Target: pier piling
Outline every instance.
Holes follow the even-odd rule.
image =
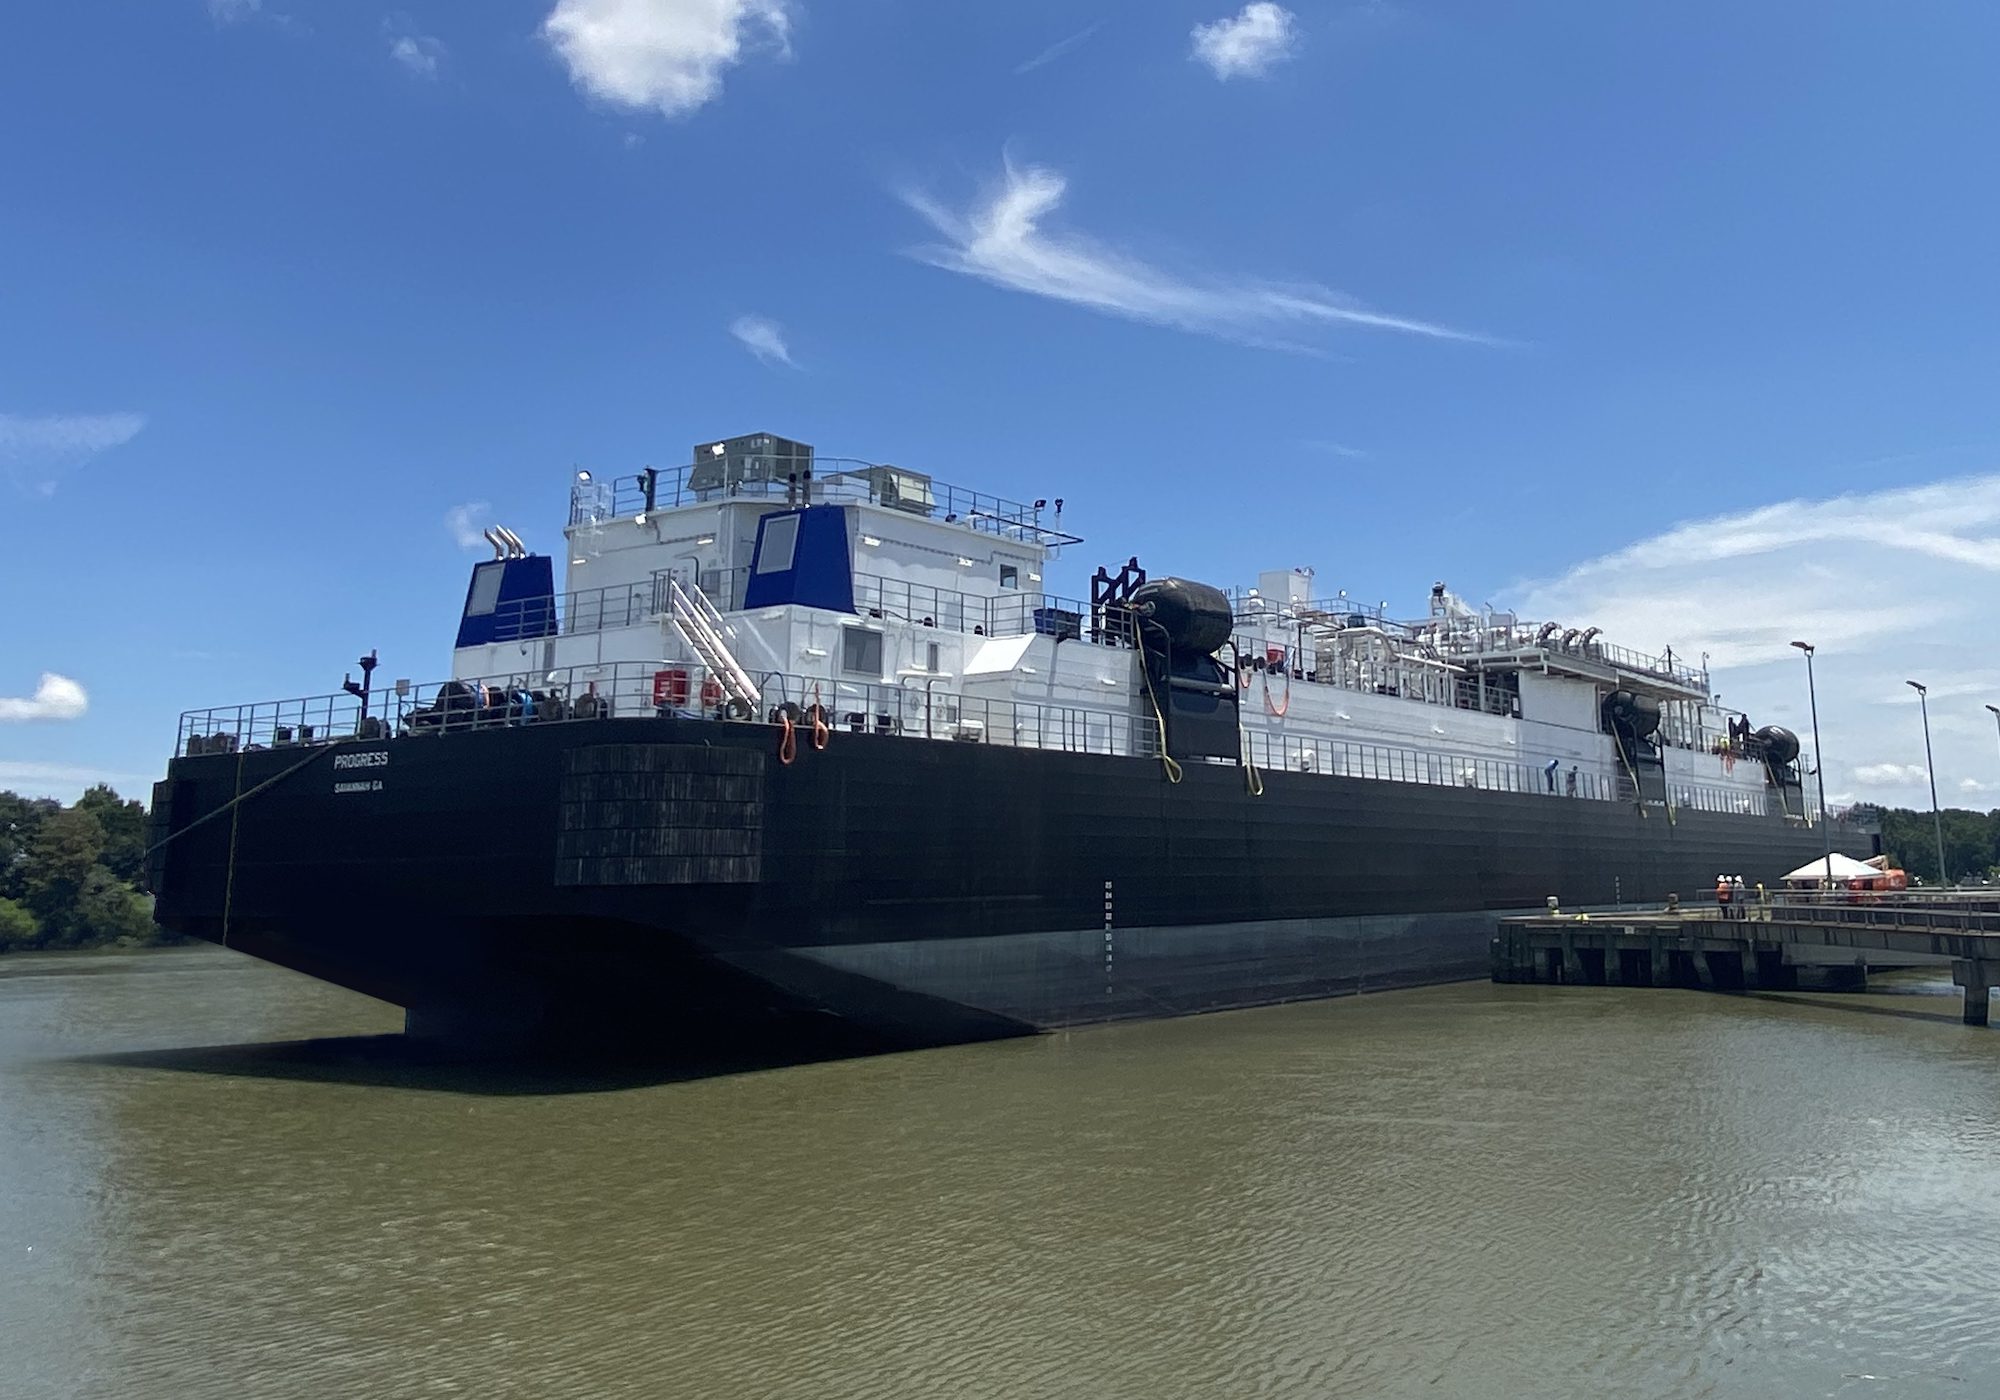
[[[2000,964],[1991,964],[1982,959],[1954,960],[1953,967],[1953,983],[1963,989],[1964,995],[1962,1020],[1964,1024],[1971,1026],[1985,1026],[1989,1024],[1989,1007],[1990,989],[1996,980],[1995,974],[2000,972]]]

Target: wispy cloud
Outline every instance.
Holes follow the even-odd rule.
[[[34,496],[52,496],[64,473],[103,453],[129,442],[147,425],[144,414],[126,412],[92,414],[66,414],[35,416],[0,414],[0,467],[16,487]]]
[[[758,359],[766,364],[780,364],[797,369],[789,351],[782,328],[777,322],[760,315],[745,315],[734,320],[729,327],[729,333]]]
[[[1325,439],[1304,439],[1297,444],[1306,450],[1351,460],[1365,459],[1371,455],[1367,450],[1339,442]]]
[[[1659,534],[1517,591],[1514,601],[1525,617],[1603,628],[1613,642],[1656,654],[1669,644],[1685,660],[1708,654],[1726,705],[1799,732],[1812,745],[1805,666],[1792,640],[1812,641],[1829,792],[1901,805],[1929,805],[1922,729],[1906,676],[1931,685],[1930,720],[1940,789],[1959,790],[1963,777],[1986,781],[2000,771],[1993,720],[1982,705],[2000,702],[2000,669],[1968,641],[1988,636],[2000,565],[2000,473],[1834,497],[1794,499],[1674,525]]]
[[[130,796],[144,796],[149,779],[144,775],[70,764],[0,759],[0,788],[31,798],[50,797],[66,802],[73,801],[90,787],[100,783],[107,784]]]
[[[412,76],[425,79],[436,79],[447,56],[446,46],[439,40],[418,30],[408,15],[394,14],[383,22],[383,37],[387,43],[390,58]]]
[[[445,514],[444,527],[461,549],[478,549],[491,547],[481,533],[489,524],[490,506],[485,500],[452,506]]]
[[[1058,41],[1031,58],[1016,66],[1015,75],[1025,74],[1063,57],[1087,43],[1104,25],[1100,20]]]
[[[0,697],[0,722],[23,722],[53,720],[71,720],[81,717],[88,709],[88,698],[84,687],[76,681],[53,672],[43,672],[35,693],[29,697]]]
[[[255,16],[261,8],[261,0],[207,0],[207,9],[213,21],[219,25],[238,23]]]
[[[914,256],[933,265],[1009,289],[1085,307],[1110,315],[1254,345],[1303,350],[1296,337],[1335,326],[1356,326],[1455,341],[1496,344],[1491,338],[1427,321],[1375,311],[1322,286],[1227,276],[1178,275],[1083,234],[1048,230],[1044,225],[1061,205],[1068,186],[1063,175],[1047,167],[1018,166],[1008,160],[999,187],[964,210],[953,210],[922,191],[906,191],[902,197],[948,241],[914,250]]]
[[[670,118],[693,112],[721,94],[723,74],[752,50],[788,53],[792,8],[787,0],[558,0],[542,25],[542,35],[563,60],[575,85],[591,97],[625,109],[652,109]]]
[[[1195,26],[1192,32],[1191,58],[1208,66],[1218,80],[1264,76],[1276,64],[1294,55],[1297,42],[1295,15],[1269,0],[1254,0],[1233,17]]]

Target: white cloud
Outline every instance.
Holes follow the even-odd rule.
[[[31,494],[45,497],[53,494],[63,473],[102,453],[131,441],[146,425],[145,415],[118,411],[114,413],[31,416],[0,414],[0,467],[19,488]]]
[[[1193,28],[1191,58],[1208,66],[1219,80],[1264,76],[1273,65],[1292,56],[1298,39],[1294,15],[1270,0],[1252,0],[1238,15]]]
[[[1018,65],[1014,70],[1016,75],[1025,74],[1065,56],[1089,41],[1102,27],[1104,21],[1098,21],[1058,41],[1036,55]]]
[[[1813,745],[1805,663],[1792,640],[1815,643],[1814,667],[1829,792],[1850,792],[1891,805],[1929,807],[1923,725],[1905,677],[1930,684],[1929,721],[1940,788],[1959,791],[1962,778],[1989,781],[2000,771],[1993,720],[1982,705],[2000,702],[2000,672],[1975,644],[1991,634],[1990,612],[2000,584],[2000,473],[1828,498],[1801,498],[1681,524],[1612,554],[1578,564],[1556,579],[1522,586],[1511,600],[1524,617],[1605,628],[1608,641],[1656,654],[1669,645],[1684,662],[1708,656],[1725,706],[1797,731],[1809,750]]]
[[[441,40],[418,31],[408,17],[398,14],[384,21],[383,31],[391,59],[414,77],[435,80],[448,53]]]
[[[211,17],[217,24],[229,24],[246,20],[257,14],[261,7],[261,0],[207,0],[207,7]]]
[[[71,720],[81,717],[88,708],[88,697],[82,685],[71,679],[52,672],[44,672],[35,693],[29,698],[0,697],[0,722],[24,722],[46,720]]]
[[[1903,787],[1927,784],[1929,771],[1920,765],[1891,763],[1872,763],[1856,766],[1851,770],[1853,781],[1864,787]]]
[[[1449,340],[1494,343],[1490,338],[1425,321],[1376,312],[1324,287],[1223,276],[1181,276],[1081,234],[1049,231],[1042,224],[1059,209],[1068,187],[1063,175],[1046,167],[1018,167],[1008,160],[1000,186],[983,201],[961,211],[950,210],[923,192],[906,191],[905,200],[949,242],[915,250],[914,256],[933,265],[1014,290],[1066,302],[1124,318],[1240,342],[1296,350],[1307,348],[1287,338],[1337,325],[1354,325]]]
[[[746,315],[736,319],[729,327],[730,334],[757,358],[767,364],[776,363],[796,368],[785,340],[782,327],[768,318],[757,315]]]
[[[1974,796],[1990,792],[2000,791],[2000,783],[1984,782],[1970,777],[1962,779],[1958,785],[1960,791],[1970,796]]]
[[[77,765],[0,759],[0,787],[28,798],[52,798],[71,803],[90,787],[101,783],[111,785],[124,795],[143,797],[149,780],[143,775]]]
[[[653,109],[670,118],[692,112],[720,95],[723,73],[741,61],[747,49],[761,47],[787,53],[792,12],[786,0],[558,0],[542,26],[543,36],[564,61],[574,84],[590,96],[623,108]]]
[[[452,506],[445,514],[444,526],[461,549],[478,549],[491,547],[481,534],[487,525],[490,512],[490,503],[481,501]]]

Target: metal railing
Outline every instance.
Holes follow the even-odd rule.
[[[1804,923],[1921,929],[1944,933],[2000,934],[2000,900],[1991,895],[1953,900],[1938,898],[1942,891],[1913,898],[1908,891],[1803,891],[1779,890],[1768,904],[1749,903],[1753,911],[1763,908],[1787,920]]]
[[[630,662],[567,668],[548,673],[436,682],[372,694],[366,716],[359,698],[347,692],[187,711],[179,719],[175,755],[195,756],[549,724],[674,715],[725,723],[722,693],[699,664]],[[807,728],[815,705],[831,730],[1144,758],[1158,755],[1158,727],[1126,713],[1051,704],[965,697],[913,676],[899,686],[764,672],[754,676],[768,710],[752,716],[737,708],[732,720],[770,723],[770,714],[783,711]]]
[[[1034,634],[1092,638],[1088,603],[1037,591],[976,594],[858,572],[853,577],[855,610],[859,615],[917,623],[963,634],[1001,637]],[[670,613],[672,581],[690,577],[691,570],[657,570],[648,583],[607,587],[505,602],[495,608],[494,641],[511,642],[553,635],[574,635],[647,623]],[[749,569],[701,570],[700,587],[723,613],[743,611]],[[1118,646],[1129,633],[1107,629],[1101,641]]]
[[[511,642],[550,636],[592,632],[641,623],[665,610],[665,601],[657,582],[605,587],[498,603],[493,611],[495,642]]]
[[[788,504],[873,504],[1007,538],[1053,546],[1080,543],[1080,538],[1043,523],[1044,508],[943,482],[909,469],[857,459],[816,457],[809,462],[811,476],[796,480],[706,481],[704,463],[665,469],[656,472],[649,501],[646,474],[626,475],[590,492],[579,492],[572,504],[571,527],[640,513],[728,499],[753,498]]]
[[[1615,777],[1577,767],[1574,792],[1570,789],[1570,763],[1561,759],[1552,786],[1546,765],[1549,759],[1514,761],[1436,750],[1245,730],[1246,754],[1259,767],[1366,779],[1608,801],[1621,799]]]
[[[911,622],[971,635],[998,636],[1049,635],[1078,638],[1090,635],[1090,608],[1086,602],[1035,591],[976,594],[858,572],[853,578],[856,611],[867,616]],[[1117,640],[1107,632],[1103,640],[1112,644]]]
[[[1378,629],[1400,645],[1427,648],[1445,662],[1537,652],[1571,657],[1638,674],[1652,676],[1707,691],[1708,671],[1681,664],[1669,655],[1652,655],[1594,638],[1564,641],[1573,634],[1561,630],[1542,639],[1543,625],[1517,622],[1506,624],[1483,618],[1429,618],[1414,622],[1392,619],[1381,604],[1368,605],[1346,598],[1316,599],[1296,604],[1239,589],[1227,594],[1238,625],[1277,622],[1285,626],[1303,623],[1309,640],[1314,629],[1337,625]]]

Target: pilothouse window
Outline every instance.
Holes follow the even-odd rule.
[[[999,566],[999,580],[1001,589],[1018,589],[1018,568],[1013,565],[1004,564]]]
[[[756,565],[756,572],[762,574],[787,571],[792,568],[799,526],[800,517],[795,514],[768,518],[765,522]]]

